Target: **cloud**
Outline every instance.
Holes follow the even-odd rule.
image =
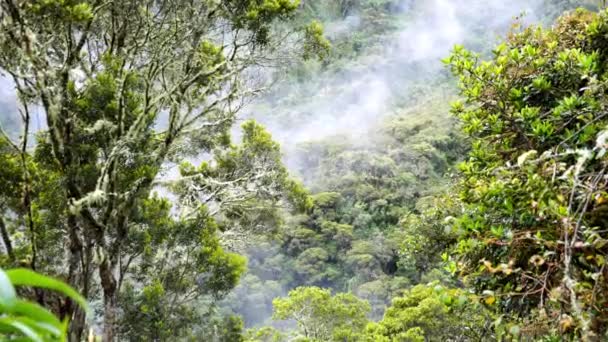
[[[373,46],[355,60],[344,61],[345,66],[340,69],[314,75],[311,79],[295,84],[287,80],[277,89],[271,90],[270,97],[280,97],[279,104],[267,106],[268,98],[263,99],[250,109],[249,115],[263,122],[283,146],[286,156],[286,161],[294,170],[299,162],[292,157],[298,144],[339,135],[358,144],[366,140],[370,129],[388,115],[404,97],[414,97],[414,91],[438,80],[445,69],[439,59],[448,55],[454,44],[465,44],[474,47],[486,46],[504,36],[516,17],[525,12],[524,23],[531,23],[538,20],[537,10],[543,6],[544,0],[515,0],[507,2],[500,0],[411,0],[403,1],[399,15],[401,19],[401,29],[378,38],[378,46]],[[356,15],[326,25],[330,37],[337,37],[361,28],[366,24],[360,15]]]
[[[16,93],[15,84],[12,80],[2,75],[2,70],[0,67],[0,123],[5,130],[11,137],[16,139],[21,133],[22,127],[21,119],[18,110],[18,101]],[[41,107],[33,104],[30,108],[31,117],[30,130],[30,134],[32,135],[39,130],[46,128],[46,121],[44,112]],[[33,143],[32,138],[29,143]]]

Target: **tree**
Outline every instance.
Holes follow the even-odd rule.
[[[136,0],[132,1],[80,0],[43,1],[1,0],[0,5],[0,72],[12,79],[18,96],[23,129],[20,143],[12,142],[6,133],[2,139],[0,167],[3,184],[10,183],[17,190],[3,196],[0,202],[2,216],[10,219],[10,228],[1,221],[2,236],[11,263],[15,263],[17,251],[25,250],[23,261],[33,269],[43,269],[61,275],[87,298],[103,296],[104,341],[114,341],[119,311],[118,296],[123,284],[130,281],[138,286],[171,287],[179,297],[189,292],[185,287],[197,285],[193,278],[184,283],[168,285],[168,273],[159,281],[137,277],[157,270],[164,250],[176,257],[172,266],[191,274],[201,271],[202,264],[213,265],[211,279],[227,271],[227,280],[222,289],[231,285],[242,264],[222,251],[213,235],[218,230],[213,220],[231,201],[225,197],[229,185],[250,191],[248,180],[258,181],[259,194],[273,190],[268,200],[278,201],[277,184],[300,198],[305,193],[282,172],[269,184],[270,176],[236,172],[239,164],[249,157],[257,163],[255,172],[276,161],[254,156],[276,150],[259,127],[253,124],[246,125],[243,151],[229,143],[228,133],[246,96],[258,89],[248,89],[241,76],[252,66],[258,66],[277,40],[272,27],[275,22],[290,19],[298,6],[298,0],[181,1]],[[151,190],[167,184],[157,184],[159,177],[172,163],[180,163],[185,155],[199,155],[223,150],[228,155],[226,165],[223,158],[194,178],[199,181],[217,176],[220,187],[200,186],[196,197],[182,188],[179,192],[196,201],[183,201],[176,210],[182,213],[175,221],[168,213],[167,203],[150,197]],[[64,301],[59,309],[64,316],[74,316],[70,337],[79,341],[84,328],[84,314],[70,301]],[[44,112],[48,129],[38,133],[33,152],[30,125],[34,107]],[[308,43],[320,38],[317,28],[305,36]],[[232,205],[229,212],[245,222],[245,215]],[[185,266],[184,259],[198,257],[198,264]],[[190,244],[182,249],[176,243],[188,237]],[[170,236],[170,232],[183,230],[183,235]],[[222,222],[224,230],[232,225],[228,222]],[[132,273],[141,267],[145,273]]]
[[[370,310],[369,304],[351,294],[343,293],[332,296],[330,290],[316,287],[299,287],[289,292],[288,298],[278,298],[273,301],[274,310],[273,319],[282,320],[293,319],[298,325],[299,333],[304,337],[313,341],[355,341],[349,336],[354,336],[364,328],[367,322],[366,315]]]
[[[142,202],[138,212],[133,218],[139,223],[131,228],[128,243],[125,248],[126,261],[120,273],[119,283],[123,289],[119,298],[123,312],[120,321],[118,334],[121,340],[163,340],[177,336],[190,336],[194,325],[202,325],[201,318],[207,312],[197,306],[205,295],[221,297],[233,288],[238,282],[245,268],[245,261],[242,256],[224,251],[217,236],[218,226],[209,214],[201,211],[192,219],[173,220],[170,214],[171,205],[168,201],[154,196]]]
[[[363,341],[443,341],[447,340],[468,341],[485,341],[493,338],[490,327],[490,315],[484,311],[481,305],[467,295],[466,291],[448,288],[435,284],[415,286],[400,296],[394,298],[392,304],[386,311],[383,319],[376,323],[370,323],[366,328]]]
[[[482,62],[481,57],[458,46],[447,61],[459,79],[466,103],[458,102],[452,107],[473,145],[468,160],[460,166],[463,178],[459,190],[465,207],[450,225],[460,235],[452,266],[462,272],[477,291],[500,309],[521,317],[525,326],[513,331],[530,338],[538,338],[545,334],[559,334],[573,339],[598,340],[605,338],[607,332],[606,271],[606,173],[607,168],[606,149],[607,104],[606,97],[608,11],[597,13],[579,10],[561,18],[551,30],[534,27],[510,35],[507,40],[496,48],[490,60]]]
[[[461,203],[455,194],[447,194],[436,198],[427,199],[430,203],[429,207],[421,210],[418,215],[412,214],[405,216],[402,220],[403,229],[400,233],[401,239],[401,250],[400,267],[407,271],[411,278],[419,284],[427,273],[442,267],[442,255],[447,252],[456,243],[458,235],[446,228],[451,218],[459,213]]]
[[[271,327],[263,327],[258,329],[254,329],[247,331],[245,342],[280,342],[285,340],[285,336],[275,329]]]

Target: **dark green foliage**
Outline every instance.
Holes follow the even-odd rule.
[[[459,240],[455,253],[468,284],[487,297],[492,304],[496,295],[499,310],[523,317],[525,329],[516,332],[535,338],[543,334],[560,333],[571,338],[589,340],[603,339],[607,331],[605,264],[606,257],[604,221],[605,171],[606,101],[608,12],[595,13],[578,10],[559,19],[552,29],[530,28],[511,35],[505,43],[497,47],[490,61],[480,61],[476,55],[458,46],[447,61],[459,79],[466,103],[454,103],[453,112],[463,123],[463,130],[471,138],[472,148],[467,161],[460,166],[463,176],[459,189],[464,208],[451,225]]]
[[[169,210],[171,207],[167,200],[152,197],[144,202],[141,209],[141,222],[138,228],[132,230],[132,248],[136,248],[132,255],[141,255],[139,262],[129,265],[134,276],[124,281],[124,291],[120,298],[124,312],[123,318],[120,325],[123,338],[133,340],[166,339],[172,336],[189,336],[193,326],[200,324],[204,311],[191,304],[204,295],[222,296],[236,285],[245,268],[245,259],[238,255],[226,252],[221,248],[217,235],[217,224],[204,212],[199,213],[194,220],[176,221],[171,218]]]
[[[445,107],[432,102],[389,117],[364,144],[340,143],[339,139],[330,139],[320,142],[303,145],[297,155],[303,161],[298,165],[305,180],[314,190],[328,190],[333,192],[320,192],[311,197],[313,204],[308,214],[288,218],[277,236],[264,244],[279,244],[278,248],[252,248],[248,251],[250,272],[256,275],[260,284],[248,283],[237,288],[237,293],[252,295],[258,304],[270,312],[270,299],[263,305],[256,299],[269,298],[266,294],[257,297],[256,292],[266,281],[273,280],[284,290],[302,285],[328,287],[343,291],[352,291],[373,303],[373,316],[378,319],[396,291],[417,282],[423,274],[436,267],[444,248],[452,241],[448,236],[443,243],[436,243],[432,236],[417,230],[413,218],[424,210],[424,202],[446,184],[442,177],[462,154],[463,146],[458,135],[452,132],[453,121],[441,119],[441,115],[447,115]],[[417,247],[409,246],[403,255],[420,260],[416,266],[402,260],[403,238],[418,243]],[[257,324],[264,316],[246,314],[245,320],[248,325]],[[242,314],[250,312],[245,305],[228,305]],[[405,224],[408,233],[400,231]],[[418,254],[422,247],[425,253]],[[408,214],[411,219],[403,220]],[[238,300],[232,296],[230,301]]]
[[[0,0],[0,72],[15,79],[22,124],[0,118],[14,131],[0,136],[0,211],[0,235],[4,246],[1,265],[24,265],[63,277],[95,304],[102,303],[105,340],[152,340],[362,342],[604,339],[607,329],[605,272],[608,211],[606,185],[608,42],[608,12],[576,11],[561,18],[552,28],[520,28],[519,18],[506,42],[491,52],[490,45],[509,20],[462,22],[462,32],[450,32],[477,55],[458,45],[447,61],[459,82],[463,102],[456,102],[449,118],[447,100],[456,97],[455,83],[418,38],[435,34],[434,2],[390,0],[256,0],[183,2],[46,0],[26,1]],[[47,312],[24,322],[37,332],[81,340],[88,323],[75,302],[44,291],[24,292],[72,321],[69,331]],[[282,64],[271,77],[276,86],[246,108],[271,126],[285,146],[284,151],[263,126],[250,119],[243,124],[240,145],[230,140],[238,109],[260,89],[247,89],[265,64]],[[594,8],[591,1],[538,1],[530,3],[535,17],[545,24],[577,5]],[[32,142],[30,109],[35,105],[44,112],[47,126]],[[9,321],[18,310],[2,304],[10,335],[29,332]],[[495,6],[475,5],[482,18]],[[443,2],[442,15],[460,12]],[[244,327],[274,324],[245,332]],[[304,60],[285,61],[296,54]],[[42,327],[36,319],[53,323]]]
[[[549,173],[534,169],[524,174],[517,174],[517,159],[528,150],[521,147],[527,144],[545,149],[555,144],[551,139],[554,129],[565,129],[564,125],[588,124],[587,144],[592,149],[604,124],[580,114],[586,103],[570,100],[571,114],[566,121],[561,113],[552,117],[542,109],[543,120],[525,123],[536,113],[528,111],[516,118],[507,108],[513,104],[535,106],[554,97],[559,99],[578,90],[581,94],[592,91],[593,74],[581,85],[581,74],[574,74],[565,84],[557,85],[550,80],[564,77],[563,70],[553,70],[543,78],[536,78],[546,65],[529,63],[524,55],[514,68],[506,67],[496,74],[489,72],[494,65],[478,62],[479,56],[459,55],[460,48],[451,61],[459,60],[473,77],[462,72],[463,93],[470,101],[454,120],[447,117],[446,98],[452,94],[444,73],[416,73],[423,63],[406,63],[395,70],[381,59],[374,59],[374,73],[390,70],[389,88],[402,89],[405,82],[392,84],[403,72],[415,86],[389,106],[396,113],[363,132],[345,130],[345,134],[310,139],[290,154],[294,167],[314,193],[314,206],[307,216],[291,217],[278,237],[281,246],[258,258],[251,270],[262,284],[273,278],[285,288],[301,285],[327,286],[356,293],[373,304],[372,317],[379,320],[391,298],[398,297],[377,324],[370,324],[365,334],[355,333],[342,338],[355,341],[492,340],[525,336],[533,338],[547,333],[546,322],[557,322],[556,316],[531,316],[544,323],[527,325],[515,313],[528,311],[538,303],[534,293],[515,286],[539,286],[540,278],[527,279],[522,270],[533,259],[541,267],[534,244],[511,243],[508,236],[509,225],[520,220],[532,226],[539,223],[500,211],[518,200],[526,211],[535,210],[529,197],[547,186],[541,179]],[[302,64],[291,71],[285,87],[268,97],[259,110],[273,113],[290,124],[305,125],[324,107],[300,106],[303,98],[309,103],[323,102],[323,97],[333,99],[346,90],[349,76],[364,77],[356,58],[370,57],[396,27],[389,24],[399,10],[387,1],[348,1],[325,3],[310,1],[302,4],[307,11],[324,15],[325,26],[331,32],[333,19],[357,14],[362,22],[351,31],[330,36],[333,52],[326,61]],[[490,55],[489,42],[494,38],[486,26],[470,23],[466,44]],[[539,3],[538,15],[547,22],[576,5],[571,2]],[[495,178],[520,178],[519,193],[511,200],[511,187],[486,189],[483,182]],[[584,24],[571,34],[562,22],[556,29],[561,45],[581,38]],[[526,54],[524,46],[535,39],[535,28],[510,39],[522,55]],[[465,162],[463,186],[451,173],[452,167],[470,152],[471,162]],[[597,65],[592,58],[577,58],[564,67],[578,69],[584,64]],[[268,274],[263,269],[278,270],[277,264],[285,265],[293,272]],[[574,321],[564,316],[559,328],[573,330]],[[419,285],[403,293],[415,283],[443,283],[439,288]],[[475,196],[486,191],[496,197],[487,202]],[[596,226],[602,223],[601,209],[593,217]],[[589,114],[603,108],[599,99]],[[489,258],[505,258],[499,263],[487,263]],[[458,121],[462,122],[464,135],[458,133]],[[475,296],[459,287],[476,289]],[[508,60],[511,56],[508,47],[502,56]],[[532,152],[521,159],[536,160]],[[497,88],[492,87],[492,79],[497,79]],[[566,161],[572,163],[576,159],[571,155]],[[601,86],[592,97],[599,97]],[[510,263],[514,256],[522,260]]]
[[[261,126],[250,121],[243,126],[244,137],[242,145],[231,145],[229,135],[241,102],[258,89],[247,89],[248,70],[273,53],[278,41],[278,24],[292,20],[299,1],[282,0],[246,1],[94,1],[66,0],[22,1],[8,0],[0,2],[0,74],[12,79],[21,119],[21,135],[2,132],[0,140],[0,182],[10,184],[0,190],[0,230],[7,257],[0,260],[6,265],[23,264],[64,278],[87,298],[103,304],[103,340],[186,338],[194,325],[204,326],[213,303],[235,286],[244,270],[245,258],[225,250],[230,229],[233,234],[271,228],[280,221],[277,208],[305,210],[311,206],[306,190],[291,178],[281,164],[279,147]],[[81,340],[88,327],[83,311],[69,301],[58,301],[43,292],[37,300],[56,303],[56,311],[71,317],[70,340]],[[166,176],[170,168],[190,157],[214,161],[197,169],[184,162],[179,181]],[[323,43],[319,28],[306,32],[300,27],[288,30],[296,36],[309,38],[307,44]],[[42,112],[47,127],[33,135],[33,110]],[[172,197],[172,202],[153,193]]]

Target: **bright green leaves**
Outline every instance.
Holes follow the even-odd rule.
[[[68,8],[68,12],[71,19],[76,22],[85,22],[93,19],[93,12],[91,7],[88,3],[79,3],[73,6]]]
[[[592,75],[598,70],[599,60],[599,55],[597,51],[590,54],[578,54],[578,61],[579,65],[578,65],[582,72],[588,75]]]
[[[278,16],[287,15],[291,14],[299,5],[300,1],[298,0],[264,0],[260,1],[250,1],[249,6],[245,15],[246,19],[253,21],[257,20],[261,18],[266,18],[274,16]]]
[[[52,290],[62,293],[77,303],[83,308],[87,308],[86,300],[79,294],[69,286],[62,282],[39,274],[28,269],[14,269],[6,271],[6,273],[14,286],[30,286]]]
[[[90,21],[94,16],[92,7],[88,2],[80,0],[37,0],[29,3],[28,2],[29,10],[38,15],[45,16],[52,16],[55,20],[60,19],[75,23],[84,23]]]
[[[482,62],[475,55],[457,46],[448,61],[455,75],[459,77],[464,101],[453,106],[452,113],[462,121],[464,131],[473,141],[468,161],[462,164],[461,198],[465,204],[463,212],[451,222],[453,230],[463,232],[454,250],[460,271],[482,296],[487,305],[527,316],[530,306],[543,305],[542,309],[556,315],[564,310],[546,302],[552,287],[559,288],[562,300],[581,301],[569,309],[585,308],[563,333],[573,333],[573,339],[588,335],[587,315],[606,318],[606,312],[586,309],[604,300],[589,299],[605,291],[597,272],[605,251],[583,248],[585,237],[597,233],[593,227],[598,224],[591,219],[595,211],[586,204],[594,197],[603,198],[591,180],[603,177],[606,164],[602,150],[594,145],[608,121],[603,114],[608,106],[603,88],[607,82],[600,76],[607,73],[604,49],[597,49],[606,40],[587,32],[596,32],[606,25],[608,17],[583,11],[578,11],[561,18],[553,29],[530,28],[512,36],[495,50],[491,60]],[[564,253],[572,253],[582,264],[563,266]],[[525,333],[516,326],[507,326],[504,333],[513,337]],[[586,332],[576,335],[573,328],[576,323]],[[543,323],[558,329],[556,322],[545,319]],[[572,247],[560,248],[564,240],[569,240]],[[564,281],[565,274],[572,278],[576,285]],[[561,290],[565,288],[574,288],[568,296]],[[522,281],[522,276],[537,282]]]
[[[547,91],[551,88],[551,84],[549,80],[543,75],[541,75],[533,80],[532,85],[534,88],[540,91]]]
[[[536,136],[542,141],[549,138],[554,132],[555,128],[551,122],[536,120],[531,125],[532,133]]]
[[[536,143],[535,139],[546,146],[555,141],[553,133],[561,133],[553,119],[546,116],[547,107],[551,108],[560,97],[567,99],[575,92],[583,91],[590,92],[595,88],[585,86],[599,73],[598,62],[600,57],[596,51],[589,52],[573,47],[552,48],[548,47],[559,40],[552,32],[531,28],[514,37],[494,50],[494,58],[490,61],[479,62],[479,57],[458,46],[454,48],[452,56],[444,60],[460,78],[462,94],[466,96],[470,104],[477,101],[483,107],[455,108],[452,112],[463,120],[466,133],[481,136],[500,134],[500,142],[506,143],[509,148],[531,143]],[[523,122],[514,121],[509,118],[527,106],[541,109],[540,121],[533,122],[529,117]],[[510,125],[517,135],[501,134]],[[582,106],[574,106],[578,111],[586,105],[593,107],[593,103],[586,104],[583,100]],[[491,120],[491,115],[501,113],[498,119]],[[562,113],[568,109],[557,109],[557,113]]]
[[[368,303],[351,294],[341,293],[332,296],[330,290],[316,287],[299,287],[289,292],[288,298],[278,298],[273,301],[273,319],[278,320],[294,319],[298,324],[300,336],[316,341],[344,341],[346,336],[361,333],[367,323],[366,315],[371,308]]]
[[[291,179],[287,179],[286,184],[287,196],[290,202],[299,210],[303,212],[307,212],[313,209],[313,201],[308,191],[303,184],[298,181]]]
[[[245,342],[283,342],[286,338],[280,331],[272,327],[263,327],[258,329],[252,329],[248,330],[246,335]]]
[[[309,59],[314,57],[318,57],[323,60],[327,55],[331,48],[331,44],[324,36],[323,25],[317,21],[312,21],[309,25],[305,27],[304,34],[304,38],[303,55],[304,59]]]
[[[218,82],[224,75],[228,69],[225,55],[221,47],[210,41],[205,40],[200,43],[196,52],[195,59],[195,64],[198,72],[196,80],[200,86],[207,87],[211,85],[218,87],[222,84],[222,82]]]
[[[256,153],[270,154],[276,154],[280,153],[280,147],[278,143],[272,140],[272,136],[263,126],[252,120],[249,120],[242,125],[243,135],[243,147],[246,149]]]
[[[270,26],[276,20],[285,20],[292,17],[299,5],[300,0],[239,0],[235,1],[224,1],[228,11],[227,15],[237,29],[245,29],[249,30],[258,44],[265,45],[269,43]]]
[[[205,65],[214,65],[219,63],[224,60],[224,56],[222,54],[222,49],[218,46],[209,41],[204,41],[200,43],[197,53],[200,60],[198,63]]]
[[[531,107],[525,106],[527,107],[522,108],[519,113],[516,113],[516,115],[527,122],[532,122],[537,120],[540,119],[540,108],[538,107]]]
[[[416,285],[401,296],[394,299],[391,306],[387,308],[383,319],[379,322],[369,324],[365,332],[371,336],[382,335],[389,341],[406,341],[445,340],[455,336],[463,336],[470,338],[489,333],[486,328],[482,328],[487,322],[487,312],[470,296],[465,292],[459,289],[452,289],[436,284]]]
[[[86,310],[88,306],[85,299],[69,286],[60,281],[39,274],[27,269],[16,269],[6,271],[0,270],[0,337],[4,340],[17,340],[24,337],[26,341],[46,342],[51,341],[66,341],[68,321],[61,321],[49,311],[36,303],[21,299],[16,296],[14,286],[25,286],[56,291],[72,300]]]
[[[582,100],[582,98],[576,95],[572,95],[570,96],[564,97],[559,103],[559,105],[557,109],[556,109],[560,114],[564,114],[565,112],[569,112],[569,114],[575,111],[579,110],[584,103]]]

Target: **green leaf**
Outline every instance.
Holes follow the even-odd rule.
[[[14,269],[6,271],[6,273],[12,283],[16,286],[29,286],[48,289],[58,291],[72,299],[76,302],[83,308],[88,311],[88,306],[85,298],[65,283],[46,276],[41,275],[31,270],[21,268],[19,269]]]
[[[54,338],[62,336],[65,330],[62,325],[57,326],[47,323],[38,321],[35,317],[31,316],[23,316],[21,317],[13,317],[13,319],[21,323],[26,325],[32,329],[37,333],[42,336],[44,340],[48,340],[49,337],[54,337]]]
[[[16,299],[16,294],[14,288],[8,275],[0,268],[0,305],[7,307],[12,306]]]
[[[17,300],[15,304],[10,311],[12,314],[29,317],[37,322],[49,327],[50,328],[45,329],[57,335],[61,333],[63,324],[58,318],[49,311],[36,303],[29,302],[24,300]]]
[[[31,340],[35,342],[44,342],[43,338],[30,326],[21,319],[13,317],[0,317],[0,325],[13,328],[27,337]]]

